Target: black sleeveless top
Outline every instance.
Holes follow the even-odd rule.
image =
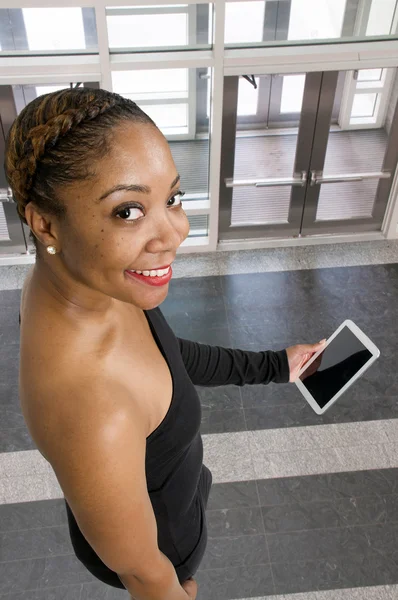
[[[270,351],[258,352],[245,351],[201,344],[176,337],[166,321],[160,309],[144,311],[155,340],[168,365],[172,377],[173,389],[170,407],[163,421],[147,438],[146,453],[146,469],[147,487],[157,523],[159,548],[170,560],[177,570],[188,563],[196,564],[196,555],[203,553],[204,512],[210,487],[209,481],[210,473],[203,465],[203,447],[200,433],[201,415],[201,405],[195,385],[204,386],[259,384],[288,382],[290,373],[286,351],[274,352]],[[77,556],[91,572],[102,575],[104,581],[104,571],[112,573],[101,560],[82,535],[70,509],[66,503],[72,543]],[[107,581],[114,586],[121,582],[117,581]]]

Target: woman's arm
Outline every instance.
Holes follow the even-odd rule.
[[[274,352],[270,351],[256,352],[206,345],[177,337],[182,358],[188,373],[193,383],[199,386],[219,386],[231,384],[242,386],[246,384],[267,384],[271,382],[280,383],[289,383],[290,371],[286,350]]]
[[[78,384],[65,382],[58,389],[62,390],[52,401],[56,403],[54,410],[57,416],[56,431],[49,435],[43,449],[55,472],[66,499],[84,536],[103,562],[112,570],[116,572],[134,600],[186,600],[190,598],[179,583],[174,567],[165,555],[160,552],[157,542],[157,525],[148,493],[145,473],[146,423],[129,391],[118,382],[113,382],[97,373],[97,379],[88,376],[86,385],[79,377],[73,378]]]

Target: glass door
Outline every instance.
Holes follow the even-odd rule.
[[[380,231],[387,204],[398,156],[398,115],[397,111],[398,85],[395,69],[378,68],[355,71],[343,71],[324,74],[309,174],[309,184],[306,195],[301,231],[301,235],[370,231]]]
[[[222,159],[220,201],[220,239],[290,235],[298,235],[301,225],[319,96],[322,77],[321,73],[310,74],[261,76],[252,79],[252,84],[245,78],[225,77],[222,146]],[[268,91],[260,96],[256,91],[260,89]],[[294,98],[288,91],[290,84],[290,90],[295,89]]]
[[[222,175],[220,191],[220,239],[232,239],[348,233],[381,230],[398,156],[398,116],[397,112],[398,78],[394,69],[379,68],[368,70],[251,77],[225,77],[225,86],[222,149]],[[268,95],[258,93],[254,101],[249,94],[250,87],[255,91],[268,88]]]

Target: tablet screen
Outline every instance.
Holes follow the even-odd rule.
[[[341,331],[330,343],[314,362],[308,368],[300,377],[301,382],[308,390],[316,401],[320,408],[324,407],[339,391],[368,361],[372,356],[372,354],[346,325]]]

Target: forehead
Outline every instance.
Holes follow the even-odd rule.
[[[132,123],[128,122],[114,129],[110,138],[110,153],[102,161],[100,167],[107,165],[112,172],[112,177],[118,177],[139,178],[131,183],[151,184],[154,178],[165,177],[169,179],[174,174],[169,172],[176,169],[174,163],[168,143],[160,131],[151,124]],[[100,168],[100,174],[104,169]]]

